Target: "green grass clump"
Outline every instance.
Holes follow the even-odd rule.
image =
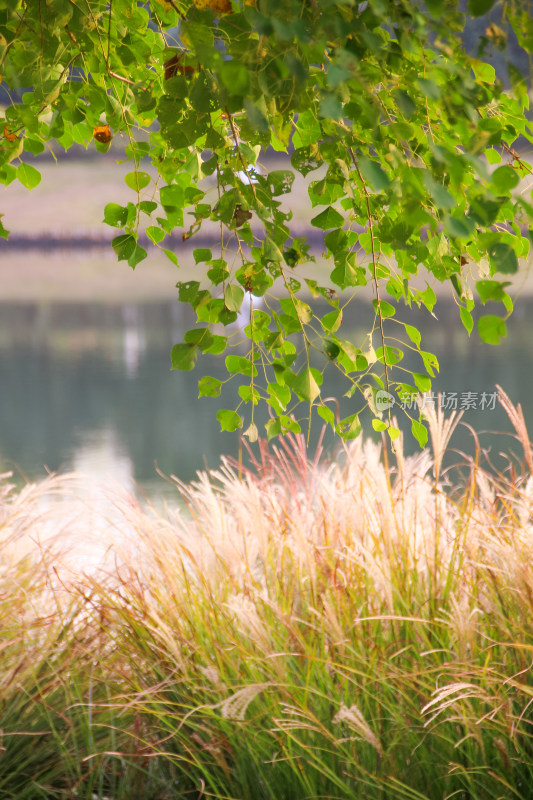
[[[239,800],[307,800],[311,798],[409,798],[413,800],[529,798],[533,784],[532,678],[533,634],[533,477],[491,474],[472,462],[461,488],[450,483],[441,461],[456,421],[428,411],[433,450],[405,459],[397,446],[394,469],[371,441],[351,443],[342,462],[309,462],[300,444],[263,455],[253,474],[224,462],[222,467],[181,488],[187,507],[161,514],[122,502],[110,526],[122,534],[100,567],[58,566],[54,549],[18,559],[14,581],[2,572],[1,596],[6,608],[18,601],[15,624],[2,651],[1,705],[4,755],[0,755],[0,797],[221,798]],[[533,470],[531,452],[521,413],[501,394]]]
[[[15,800],[37,800],[41,798],[95,798],[164,797],[146,790],[150,783],[138,758],[140,747],[130,735],[139,729],[138,715],[115,702],[124,685],[120,672],[123,667],[109,630],[103,627],[104,615],[83,571],[88,562],[78,563],[71,546],[80,529],[74,501],[67,499],[72,489],[71,478],[50,478],[40,486],[28,485],[18,495],[3,474],[0,489],[0,798]]]

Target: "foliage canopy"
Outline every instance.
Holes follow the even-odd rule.
[[[103,221],[117,229],[112,248],[133,268],[147,256],[141,233],[178,265],[178,257],[164,240],[178,229],[186,242],[206,230],[217,236],[217,247],[194,247],[199,280],[178,282],[179,299],[194,308],[198,322],[172,350],[172,368],[192,370],[200,353],[224,354],[229,381],[238,375],[241,406],[217,413],[222,429],[237,430],[246,422],[249,439],[258,438],[253,409],[263,400],[272,408],[266,435],[300,430],[300,422],[316,413],[346,439],[359,434],[359,411],[369,404],[375,428],[396,437],[386,397],[429,390],[439,363],[423,349],[419,330],[397,318],[397,304],[433,309],[437,298],[429,283],[412,281],[419,273],[453,285],[461,323],[472,332],[474,300],[498,303],[499,312],[480,316],[477,333],[488,343],[499,343],[513,305],[505,287],[528,250],[533,206],[515,187],[530,170],[517,151],[517,139],[533,140],[528,115],[528,78],[511,63],[500,80],[491,62],[496,51],[506,53],[509,36],[527,56],[533,53],[533,25],[527,0],[469,0],[466,8],[457,0],[370,0],[360,3],[347,0],[154,0],[5,0],[0,15],[0,75],[12,98],[0,120],[0,182],[17,180],[32,189],[41,177],[28,155],[80,145],[104,151],[120,142],[131,168],[125,179],[133,194],[127,205],[107,204]],[[366,284],[373,290],[375,321],[364,343],[343,337],[343,313],[354,295]],[[325,253],[310,274],[311,239],[292,218],[294,188],[304,181],[313,211],[309,221]],[[325,397],[328,370],[340,369],[357,412],[339,420]],[[473,53],[463,45],[464,24],[479,16],[483,32]],[[225,381],[206,376],[199,381],[199,395],[219,396]],[[267,149],[286,156],[282,169],[260,166]],[[412,417],[412,431],[422,445],[427,434],[420,419]],[[402,366],[407,350],[418,359],[417,372]],[[235,325],[247,309],[244,330]]]

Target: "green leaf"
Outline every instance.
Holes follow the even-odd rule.
[[[409,95],[405,90],[401,89],[394,93],[394,97],[401,112],[408,120],[416,113],[417,107],[416,105]]]
[[[488,254],[491,263],[495,271],[505,274],[515,274],[518,269],[518,262],[516,254],[513,248],[508,244],[498,242],[491,247]]]
[[[193,250],[193,257],[196,264],[203,262],[209,262],[212,258],[212,250],[205,248],[198,248]]]
[[[310,109],[298,115],[298,119],[295,124],[296,128],[292,140],[293,144],[296,149],[307,147],[315,144],[319,141],[321,134],[321,130],[320,125],[316,117]]]
[[[505,165],[497,168],[491,175],[491,181],[496,191],[505,194],[509,192],[518,185],[520,178],[516,171],[510,166]]]
[[[220,409],[217,413],[216,417],[219,422],[221,427],[221,431],[225,431],[232,432],[242,427],[243,422],[242,419],[237,412],[227,409]]]
[[[306,368],[293,379],[290,384],[293,391],[297,394],[299,398],[311,404],[320,394],[320,389],[315,378],[316,371],[311,368]]]
[[[238,393],[242,400],[246,403],[252,402],[253,403],[257,402],[257,398],[251,385],[241,384],[238,388]]]
[[[267,119],[258,105],[248,98],[245,98],[244,102],[244,106],[246,113],[246,119],[245,121],[252,130],[264,135],[269,133],[269,124]],[[267,146],[270,142],[270,138],[264,136],[260,138]],[[243,126],[241,123],[241,133]]]
[[[478,81],[485,83],[494,84],[496,77],[496,71],[492,65],[482,61],[474,60],[472,66],[473,71]],[[474,2],[484,2],[484,0],[474,0]],[[489,0],[492,5],[493,0]]]
[[[162,249],[163,252],[167,257],[174,265],[178,266],[178,261],[177,257],[175,253],[169,249],[165,248]]]
[[[488,12],[494,5],[496,0],[468,0],[468,12],[474,17],[482,16]]]
[[[336,425],[335,429],[342,439],[347,440],[355,439],[360,435],[362,428],[360,423],[358,414],[353,414],[343,419]]]
[[[311,220],[311,225],[320,229],[325,230],[333,228],[338,228],[344,224],[344,219],[340,213],[330,206]]]
[[[392,366],[400,362],[404,356],[403,351],[399,348],[386,345],[385,347],[378,347],[375,352],[377,358],[380,362],[385,363],[390,366]]]
[[[431,286],[427,285],[427,289],[419,293],[419,299],[431,313],[436,303],[436,296],[434,291]]]
[[[500,344],[502,338],[506,338],[507,332],[505,320],[494,315],[484,315],[479,319],[477,324],[479,336],[480,336],[481,340],[489,344],[497,345]]]
[[[227,337],[219,335],[212,335],[210,343],[203,348],[204,352],[213,354],[217,355],[225,351],[227,344]]]
[[[411,425],[411,430],[414,437],[417,441],[420,447],[424,448],[427,442],[428,434],[426,427],[418,420],[413,419]]]
[[[288,298],[282,298],[279,302],[285,314],[295,320],[299,328],[301,324],[307,324],[311,321],[313,314],[312,308],[308,304],[301,300],[296,296],[293,295]]]
[[[213,336],[208,327],[199,327],[186,331],[184,338],[184,342],[187,344],[195,344],[202,352],[208,349],[211,345],[213,341]]]
[[[194,368],[197,358],[197,347],[193,344],[180,343],[173,346],[171,352],[171,370],[178,369],[184,371],[189,371]]]
[[[150,201],[140,201],[139,206],[140,210],[148,215],[157,209],[157,203]]]
[[[469,238],[471,234],[471,230],[466,221],[466,216],[463,220],[449,214],[445,214],[443,218],[443,227],[446,233],[453,238]]]
[[[136,265],[142,261],[147,258],[147,251],[142,247],[136,243],[133,251],[127,260],[130,267],[135,268]]]
[[[380,314],[384,318],[395,316],[396,310],[394,306],[386,301],[382,300],[379,301],[375,299],[372,302],[376,314]]]
[[[335,416],[333,411],[328,407],[324,405],[318,405],[317,408],[317,412],[319,416],[323,419],[325,423],[329,425],[333,428],[335,427]]]
[[[205,46],[209,53],[214,46],[214,36],[212,28],[212,17],[205,15],[195,14],[195,21],[189,22],[186,28],[187,36],[194,48],[201,48]]]
[[[156,226],[148,226],[146,229],[146,234],[151,241],[156,244],[160,243],[164,239],[166,235],[164,231],[160,228]]]
[[[115,203],[108,203],[104,209],[104,222],[109,225],[115,227],[121,227],[126,223],[128,216],[128,209]]]
[[[127,174],[124,178],[126,185],[131,189],[137,192],[139,192],[147,186],[148,186],[151,180],[150,176],[148,173],[136,170]]]
[[[328,233],[324,237],[324,242],[330,251],[335,255],[346,252],[349,247],[349,242],[347,233],[339,228]]]
[[[350,286],[366,285],[366,277],[364,268],[356,266],[356,253],[346,253],[348,254],[336,257],[336,267],[331,273],[331,281],[342,289],[346,288]]]
[[[391,441],[395,441],[401,434],[401,432],[398,428],[391,425],[387,427],[387,432]]]
[[[117,256],[119,261],[128,259],[133,256],[137,245],[135,236],[132,234],[125,234],[115,237],[112,241],[112,246]]]
[[[198,296],[200,284],[198,281],[189,281],[185,282],[180,282],[176,284],[179,292],[179,298],[180,302],[188,303],[194,306],[194,304]]]
[[[304,176],[316,169],[320,166],[323,160],[320,156],[318,149],[311,147],[303,147],[295,149],[291,156],[291,165]]]
[[[239,312],[244,298],[244,290],[239,286],[235,284],[227,284],[224,295],[224,301],[226,308],[230,311]]]
[[[503,302],[506,295],[505,288],[511,284],[508,282],[501,283],[498,281],[485,279],[477,282],[476,287],[482,303],[484,304],[490,301]]]
[[[331,93],[327,93],[320,99],[320,116],[328,119],[339,120],[342,116],[342,105],[337,96]]]
[[[341,198],[345,197],[346,192],[342,185],[338,183],[329,181],[325,178],[318,181],[313,181],[308,188],[308,193],[313,207],[317,205],[331,205]]]
[[[245,264],[244,267],[237,271],[235,276],[240,283],[255,295],[262,296],[273,285],[273,279],[269,273],[265,270],[261,262],[256,263]]]
[[[329,360],[334,361],[339,355],[341,351],[340,346],[336,342],[326,339],[323,341],[324,351],[325,353],[329,359]]]
[[[416,84],[423,96],[427,97],[433,100],[439,100],[442,94],[442,91],[438,84],[431,80],[424,78],[420,77],[416,79]]]
[[[247,68],[242,64],[235,61],[226,61],[221,64],[220,76],[224,85],[232,94],[241,95],[247,91],[249,83],[249,74]]]
[[[462,305],[460,308],[460,318],[469,336],[471,334],[473,327],[474,322],[471,313],[465,308]]]
[[[495,201],[485,197],[481,196],[471,200],[468,216],[475,220],[477,223],[487,227],[491,226],[495,221],[502,204],[502,200]]]
[[[438,208],[449,210],[456,205],[456,200],[444,186],[433,178],[431,174],[426,170],[424,177],[424,182],[430,193],[433,200]]]
[[[282,430],[281,422],[279,418],[277,419],[271,419],[265,424],[265,428],[267,435],[267,440],[270,441],[277,436],[281,434]]]
[[[279,413],[287,408],[291,400],[291,391],[288,386],[276,383],[268,383],[269,398],[269,402]]]
[[[437,358],[435,354],[428,352],[420,350],[419,353],[423,361],[426,371],[431,377],[435,377],[435,372],[439,372],[439,363]]]
[[[419,331],[413,326],[406,324],[405,326],[405,330],[407,334],[416,347],[420,348],[421,339],[421,335]]]
[[[244,357],[235,355],[228,355],[225,360],[226,368],[230,374],[240,374],[251,377],[257,375],[257,369],[253,363],[248,359]]]
[[[290,193],[291,191],[295,176],[293,172],[289,170],[276,170],[268,173],[268,183],[274,196]]]
[[[263,244],[263,248],[264,258],[267,261],[274,261],[281,262],[283,259],[283,255],[277,243],[272,238],[268,238]]]
[[[216,259],[212,267],[208,270],[206,274],[209,279],[214,285],[218,285],[224,282],[229,276],[229,271],[226,265],[226,262],[222,259]]]
[[[390,185],[390,181],[387,175],[380,165],[375,161],[365,157],[361,157],[359,160],[359,169],[365,181],[370,184],[377,191],[384,191],[388,189]]]
[[[431,380],[428,376],[421,373],[413,373],[412,377],[419,391],[423,393],[431,390]]]
[[[181,186],[174,184],[169,184],[171,185],[163,186],[160,190],[160,198],[162,206],[166,209],[179,209],[183,208],[185,200],[185,196],[183,188]]]
[[[489,164],[501,163],[502,158],[500,153],[494,148],[489,149],[485,150],[484,154]]]
[[[462,300],[463,296],[463,288],[460,279],[456,273],[452,273],[450,277],[451,282],[459,300]]]
[[[9,236],[9,232],[3,225],[2,220],[1,218],[5,215],[1,214],[0,215],[0,238],[4,238],[4,239],[8,240]]]
[[[222,384],[220,380],[210,376],[204,376],[198,381],[199,397],[205,396],[216,397],[220,396]]]
[[[325,330],[333,333],[338,330],[342,322],[343,314],[342,309],[337,309],[325,314],[321,319],[321,324],[324,329]]]
[[[41,175],[39,171],[30,164],[20,163],[16,171],[17,178],[25,187],[31,190],[37,186],[41,181]]]

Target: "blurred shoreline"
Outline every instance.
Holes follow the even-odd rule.
[[[8,240],[0,239],[0,303],[37,302],[137,302],[177,298],[176,282],[203,279],[205,271],[194,263],[193,250],[198,247],[220,248],[219,226],[208,222],[199,234],[184,240],[181,231],[166,238],[163,244],[177,256],[179,267],[172,264],[159,247],[153,245],[143,233],[139,237],[139,244],[148,250],[148,258],[132,270],[125,261],[118,262],[110,244],[118,230],[103,223],[104,207],[109,202],[125,205],[132,200],[132,193],[123,180],[132,167],[131,162],[119,162],[107,156],[98,159],[94,156],[88,160],[69,160],[65,163],[45,162],[39,165],[43,176],[41,183],[32,192],[14,181],[4,190],[1,210],[3,224],[10,233]],[[323,231],[310,227],[309,220],[316,212],[311,205],[307,191],[308,183],[319,174],[315,172],[306,180],[297,175],[288,206],[287,195],[280,198],[293,214],[292,228],[295,236],[306,236],[317,262],[298,265],[290,274],[302,283],[302,294],[307,292],[303,279],[310,278],[326,283],[331,266],[323,257]],[[533,295],[532,256],[512,278],[512,297]],[[439,297],[453,297],[451,282],[440,283],[422,269],[413,284],[418,288],[425,288],[426,279]],[[267,166],[268,170],[283,168],[286,163],[282,158],[269,156]],[[370,283],[355,292],[362,300],[375,296]],[[226,256],[231,270],[234,255],[228,238]],[[531,177],[519,189],[523,195],[531,189]],[[472,274],[471,285],[480,277]],[[369,258],[361,252],[361,260]]]

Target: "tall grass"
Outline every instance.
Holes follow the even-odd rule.
[[[252,472],[227,462],[188,486],[176,484],[186,503],[162,515],[126,500],[118,501],[111,527],[122,535],[98,570],[60,559],[57,541],[16,558],[0,579],[2,630],[0,797],[229,798],[236,800],[302,800],[309,798],[410,798],[415,800],[530,798],[533,781],[533,526],[533,479],[528,471],[498,474],[480,465],[480,456],[463,467],[464,480],[452,483],[441,459],[457,420],[428,412],[433,451],[406,458],[397,445],[393,465],[373,442],[354,441],[340,460],[308,460],[301,441],[260,452]],[[25,532],[37,524],[26,499],[6,489],[0,503],[0,519],[22,513]],[[531,469],[531,451],[522,414],[501,394]],[[69,529],[63,525],[60,542],[68,541]]]

